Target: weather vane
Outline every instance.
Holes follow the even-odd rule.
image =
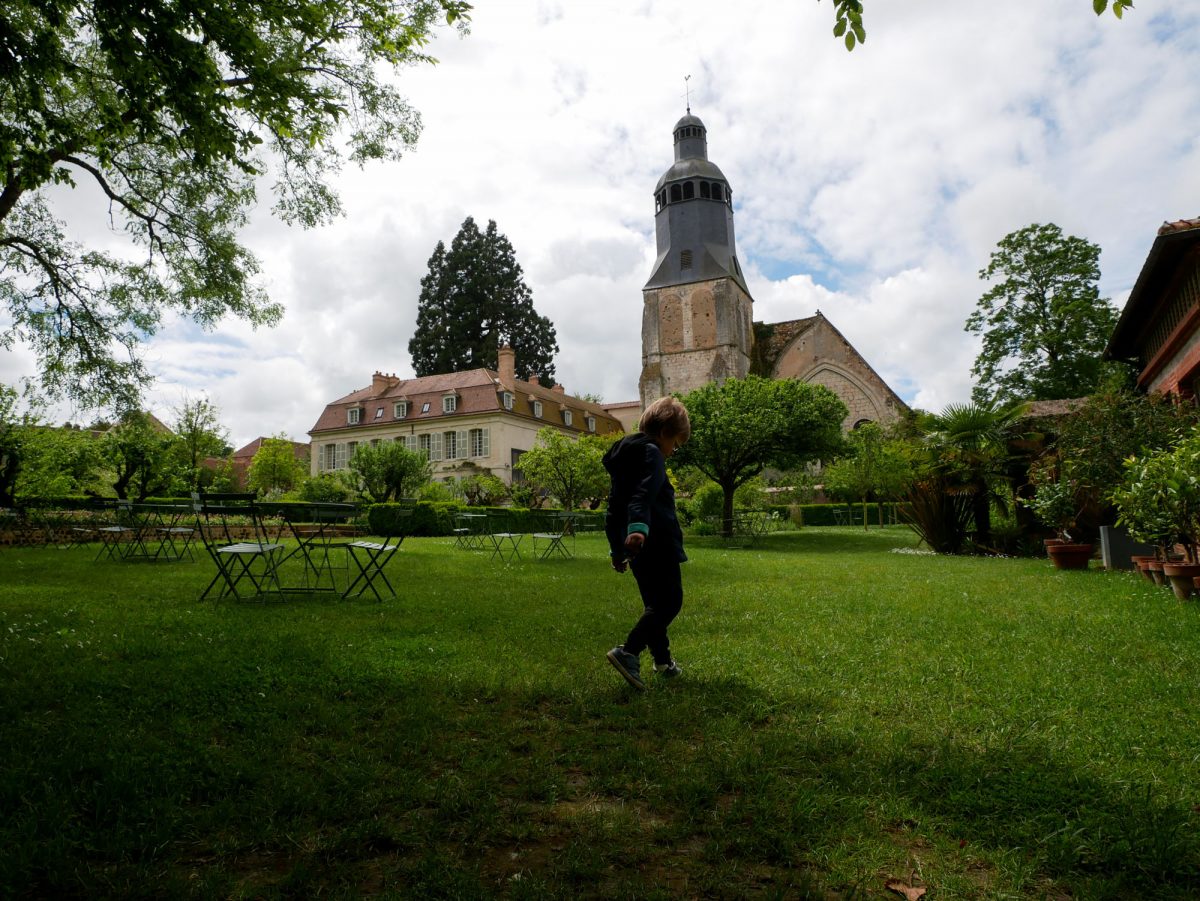
[[[690,114],[690,88],[689,81],[691,76],[690,74],[685,76],[685,97],[687,114]]]

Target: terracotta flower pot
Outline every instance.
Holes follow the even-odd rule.
[[[1195,579],[1200,576],[1200,564],[1178,563],[1164,563],[1163,568],[1163,576],[1168,580],[1175,595],[1179,600],[1184,601],[1191,597],[1195,590]]]
[[[1056,568],[1061,569],[1087,569],[1094,548],[1093,544],[1070,544],[1064,543],[1056,545],[1047,545],[1046,550]]]
[[[1148,581],[1153,581],[1152,575],[1147,567],[1149,562],[1157,559],[1155,555],[1131,555],[1131,560],[1136,570]]]

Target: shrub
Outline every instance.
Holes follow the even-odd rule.
[[[327,472],[305,480],[300,489],[299,496],[303,501],[313,503],[338,503],[350,501],[352,492],[342,479],[333,474]]]
[[[456,485],[448,482],[432,481],[421,486],[416,495],[418,501],[434,503],[455,503],[460,499],[456,489]]]
[[[764,484],[761,479],[755,478],[736,489],[734,497],[735,508],[741,509],[758,510],[765,508],[767,497]]]
[[[910,490],[906,503],[901,509],[901,518],[917,533],[930,549],[938,553],[958,554],[964,546],[972,520],[972,497],[967,494],[954,494],[947,491],[943,481],[935,478],[915,483]]]
[[[692,502],[695,517],[701,519],[715,519],[721,517],[722,511],[724,494],[720,486],[713,482],[708,482],[700,487],[693,495]]]

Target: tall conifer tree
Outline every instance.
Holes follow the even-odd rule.
[[[448,252],[440,241],[430,257],[419,300],[416,331],[409,343],[413,366],[418,377],[482,367],[496,369],[498,345],[506,343],[515,350],[518,377],[526,379],[534,373],[544,382],[554,382],[554,356],[559,349],[553,324],[534,310],[530,288],[526,286],[511,243],[498,229],[492,219],[482,234],[471,216],[464,221]]]

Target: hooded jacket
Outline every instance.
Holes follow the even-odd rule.
[[[646,538],[638,559],[672,559],[682,562],[686,560],[681,529],[677,520],[673,487],[668,479],[663,454],[654,440],[640,431],[619,440],[605,453],[602,462],[612,479],[605,522],[611,555],[618,560],[626,555],[624,541],[629,534],[640,531]]]

